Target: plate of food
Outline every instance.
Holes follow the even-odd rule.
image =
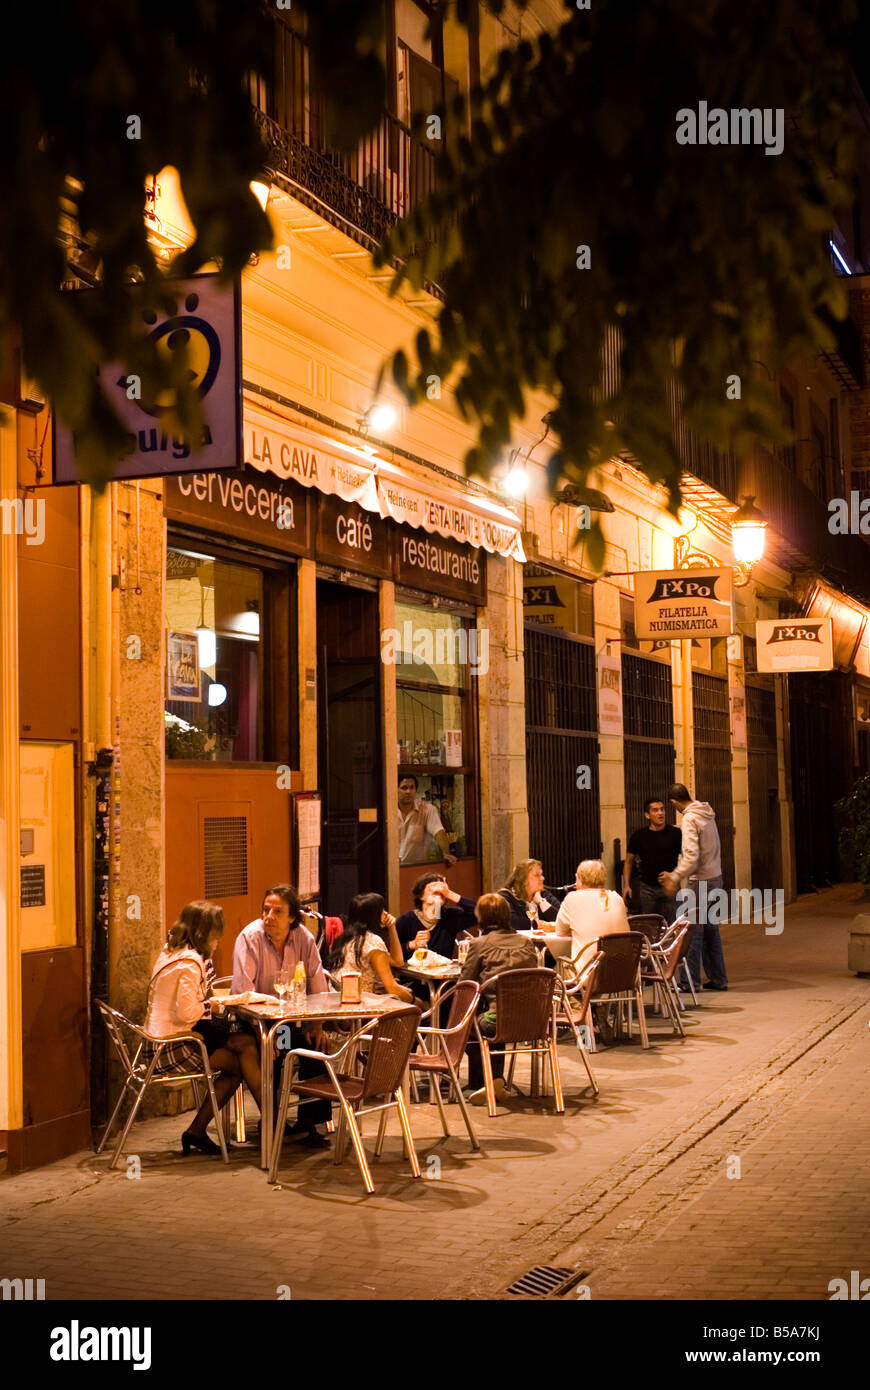
[[[413,953],[408,963],[415,969],[431,973],[436,973],[453,967],[455,963],[445,957],[426,948],[418,948]]]

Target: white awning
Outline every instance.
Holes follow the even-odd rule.
[[[382,515],[390,516],[395,521],[524,562],[520,520],[514,513],[482,496],[419,480],[389,461],[378,460],[376,470],[377,486]]]
[[[358,451],[251,406],[246,401],[244,409],[243,441],[245,462],[262,472],[266,471],[329,495],[336,495],[365,509],[380,514],[380,506],[375,482],[374,459],[366,458]]]
[[[397,522],[522,562],[526,561],[522,545],[520,520],[512,511],[480,495],[416,477],[394,463],[365,453],[364,449],[318,434],[244,401],[244,460],[255,468],[341,498]]]

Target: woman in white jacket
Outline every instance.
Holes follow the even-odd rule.
[[[209,997],[214,970],[210,959],[224,931],[223,909],[209,902],[187,903],[169,933],[167,943],[156,960],[151,979],[144,1028],[155,1039],[194,1032],[203,1037],[212,1070],[219,1073],[215,1081],[216,1098],[221,1109],[244,1079],[259,1105],[261,1096],[259,1054],[253,1037],[245,1033],[231,1034],[226,1023],[212,1018]],[[155,1074],[186,1073],[201,1067],[201,1051],[194,1043],[187,1041],[171,1045],[160,1056]],[[219,1147],[205,1133],[214,1113],[208,1095],[190,1126],[182,1135],[182,1149],[186,1156],[192,1148],[208,1153],[220,1153]]]

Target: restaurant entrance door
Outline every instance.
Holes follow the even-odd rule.
[[[321,878],[323,911],[336,915],[345,911],[349,898],[358,892],[373,891],[386,895],[382,735],[380,675],[379,608],[377,591],[319,579],[317,585],[317,622],[319,665],[319,761],[323,808]]]

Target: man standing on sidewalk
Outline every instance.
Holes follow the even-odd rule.
[[[660,798],[652,797],[645,802],[644,808],[647,824],[643,829],[634,830],[629,839],[623,873],[623,895],[631,911],[647,914],[661,914],[670,925],[675,919],[676,899],[666,892],[659,881],[662,872],[673,872],[679,859],[681,848],[681,831],[676,827],[665,824],[665,804]],[[638,859],[640,878],[636,877]]]
[[[665,892],[674,895],[680,883],[688,880],[688,889],[694,895],[688,910],[689,920],[696,924],[687,958],[689,972],[696,989],[700,988],[700,969],[702,960],[709,978],[703,988],[721,991],[727,990],[728,985],[718,921],[718,898],[714,913],[717,922],[708,921],[710,893],[723,886],[720,840],[714,811],[709,803],[693,800],[684,784],[674,784],[669,791],[669,798],[681,815],[682,850],[675,868],[671,873],[663,872],[659,879]]]

